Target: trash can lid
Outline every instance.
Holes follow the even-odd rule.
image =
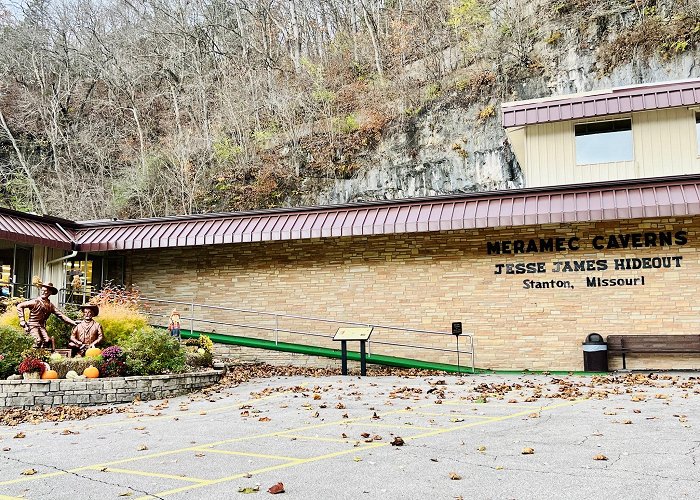
[[[600,334],[596,333],[592,333],[588,335],[587,336],[585,342],[586,343],[600,344],[605,343],[604,339],[603,338]]]

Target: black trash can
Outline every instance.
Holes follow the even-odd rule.
[[[607,344],[599,333],[591,333],[586,338],[584,342],[582,343],[583,347],[584,371],[589,372],[608,372],[608,359]]]

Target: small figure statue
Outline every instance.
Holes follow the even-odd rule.
[[[71,337],[68,344],[72,351],[73,357],[77,354],[84,355],[87,350],[96,346],[102,342],[104,337],[101,325],[92,318],[99,315],[99,306],[87,303],[79,307],[83,314],[83,320],[73,328]]]
[[[180,315],[176,308],[172,310],[170,317],[170,322],[168,328],[172,337],[176,337],[178,340],[181,339],[180,328]]]
[[[66,323],[74,326],[78,323],[60,312],[49,299],[49,296],[58,294],[58,289],[51,283],[39,285],[40,292],[37,298],[19,303],[16,308],[20,321],[20,326],[30,335],[34,338],[34,347],[41,348],[54,348],[46,330],[46,323],[50,315],[53,314]],[[25,309],[30,309],[29,319],[25,321]]]

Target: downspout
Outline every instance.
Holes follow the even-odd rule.
[[[60,224],[56,223],[56,225],[61,232],[70,240],[72,250],[71,254],[49,261],[44,264],[46,266],[69,259],[74,257],[79,253],[76,249],[75,251],[76,243],[73,238]]]

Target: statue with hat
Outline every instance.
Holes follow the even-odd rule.
[[[78,323],[65,315],[49,300],[49,296],[58,294],[58,289],[51,283],[46,284],[39,284],[40,292],[37,298],[19,303],[16,307],[20,322],[20,326],[30,335],[34,338],[34,343],[35,347],[44,348],[51,348],[52,344],[46,329],[46,322],[51,314],[55,315],[64,322],[71,325],[76,326]],[[25,309],[29,309],[29,318],[25,320]]]
[[[94,321],[94,317],[98,316],[99,312],[98,305],[86,303],[79,307],[83,314],[83,320],[74,327],[68,345],[71,347],[73,355],[79,354],[84,355],[87,350],[96,346],[102,342],[104,337],[102,327],[98,322]]]

